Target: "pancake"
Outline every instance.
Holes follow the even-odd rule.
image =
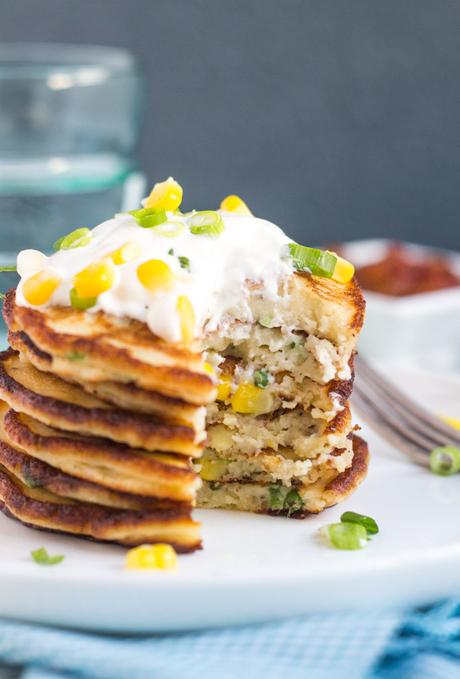
[[[340,473],[326,465],[320,472],[316,481],[303,485],[300,479],[296,479],[295,485],[276,483],[271,484],[255,482],[250,478],[232,482],[204,481],[202,487],[198,492],[198,505],[204,508],[218,508],[288,516],[292,518],[303,518],[309,514],[316,514],[341,501],[354,491],[366,476],[369,457],[367,443],[358,436],[353,436],[353,453],[351,465]],[[293,501],[289,505],[289,493]]]
[[[165,542],[173,545],[177,552],[189,552],[201,547],[200,524],[192,520],[187,509],[130,510],[105,507],[95,504],[65,499],[40,488],[30,488],[0,465],[0,507],[5,514],[18,520],[26,526],[70,534],[76,537],[86,537],[101,541],[112,542],[127,546],[134,546],[146,543]]]
[[[194,430],[184,425],[171,424],[154,417],[121,410],[88,394],[78,386],[67,382],[51,374],[39,371],[26,361],[22,361],[16,352],[10,350],[0,354],[0,397],[15,410],[27,414],[44,423],[66,431],[72,431],[99,437],[103,437],[135,447],[140,447],[150,451],[173,451],[186,455],[199,456],[202,447]]]
[[[52,307],[37,309],[16,305],[15,300],[15,290],[7,292],[4,304],[4,318],[10,330],[15,332],[24,331],[38,348],[52,357],[51,369],[53,373],[71,381],[77,370],[81,379],[90,382],[111,381],[134,384],[143,389],[150,390],[197,405],[204,405],[214,399],[216,391],[214,379],[206,372],[201,356],[182,346],[166,342],[153,335],[144,323],[131,319],[119,318],[103,313],[89,313],[66,307]]]
[[[132,509],[136,510],[168,508],[174,508],[178,504],[171,501],[125,493],[117,492],[98,484],[90,482],[65,474],[57,469],[33,457],[29,456],[0,440],[0,464],[29,488],[39,488],[64,498],[122,509]]]
[[[195,431],[200,432],[204,429],[205,411],[203,407],[196,406],[180,399],[166,396],[158,392],[150,391],[137,387],[134,383],[116,382],[87,382],[77,369],[72,374],[72,382],[80,385],[84,390],[102,400],[117,406],[122,409],[140,413],[157,415],[168,422],[187,425],[193,427]],[[51,355],[41,351],[24,332],[13,332],[9,331],[8,338],[10,346],[16,350],[36,368],[45,372],[52,372],[52,359]]]
[[[197,486],[200,483],[186,458],[164,454],[150,454],[102,438],[86,437],[75,434],[67,434],[45,425],[24,414],[19,414],[9,409],[4,405],[0,405],[0,415],[3,419],[0,429],[0,437],[3,441],[29,456],[37,459],[71,476],[103,486],[111,490],[154,498],[166,499],[191,503],[194,499]]]

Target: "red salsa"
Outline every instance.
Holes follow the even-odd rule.
[[[356,273],[359,282],[364,289],[382,294],[399,297],[435,291],[460,286],[460,277],[452,269],[447,259],[435,254],[415,255],[401,244],[395,243],[388,247],[387,251],[382,259],[374,263],[357,268]]]

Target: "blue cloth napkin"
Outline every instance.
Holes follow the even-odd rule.
[[[16,622],[0,621],[0,661],[6,665],[21,668],[20,679],[156,679],[448,679],[460,677],[460,600],[445,602],[416,612],[375,612],[337,615],[318,615],[254,626],[174,634],[142,636],[114,636],[90,634]]]

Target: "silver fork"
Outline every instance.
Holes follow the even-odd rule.
[[[456,430],[417,404],[361,357],[357,356],[355,361],[356,375],[352,399],[352,403],[366,422],[383,437],[419,464],[429,467],[429,454],[434,448],[449,445],[460,447],[460,431]]]

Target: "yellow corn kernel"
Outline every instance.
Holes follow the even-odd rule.
[[[231,212],[244,215],[252,215],[252,213],[245,202],[237,195],[230,195],[223,199],[220,205],[220,209],[224,211]]]
[[[227,461],[218,459],[210,459],[204,458],[201,462],[201,466],[200,475],[203,480],[208,481],[216,481],[222,477],[226,470],[227,466]]]
[[[225,401],[229,397],[231,389],[232,377],[229,375],[221,374],[219,378],[219,383],[217,389],[217,397],[216,397],[218,401]]]
[[[180,320],[182,341],[187,344],[191,342],[194,336],[195,326],[195,314],[193,306],[191,302],[187,296],[181,295],[177,299],[176,309],[179,315]]]
[[[342,258],[337,256],[337,260],[332,277],[333,280],[340,283],[345,284],[351,281],[355,273],[355,269],[352,263]]]
[[[111,259],[107,258],[93,262],[84,269],[75,275],[73,282],[74,287],[77,292],[78,296],[82,298],[95,297],[110,289],[114,283],[116,275],[116,271],[115,266]]]
[[[460,430],[460,419],[455,418],[446,416],[441,416],[441,419],[452,427],[456,429]]]
[[[183,195],[183,188],[170,176],[166,181],[162,182],[156,183],[153,188],[145,203],[145,208],[162,208],[167,211],[174,211],[178,209],[182,201]]]
[[[246,414],[262,414],[270,411],[272,406],[272,397],[266,390],[249,383],[244,383],[239,385],[231,400],[232,409],[236,412]]]
[[[122,265],[140,256],[142,251],[140,245],[135,242],[128,242],[116,250],[110,253],[109,257],[115,265]]]
[[[215,370],[213,366],[208,362],[205,362],[203,366],[203,367],[205,371],[206,372],[212,376],[215,376]]]
[[[43,270],[33,275],[23,282],[22,292],[27,302],[35,306],[42,305],[49,301],[49,300],[61,282],[61,279],[59,275],[50,271]]]
[[[167,291],[173,287],[175,280],[174,274],[168,265],[162,260],[153,259],[145,262],[137,268],[137,276],[142,285],[149,291],[154,293]]]
[[[139,546],[128,551],[126,555],[125,567],[129,570],[160,569],[167,570],[173,570],[177,569],[177,556],[173,546],[166,544],[159,543],[151,545],[147,544]]]

